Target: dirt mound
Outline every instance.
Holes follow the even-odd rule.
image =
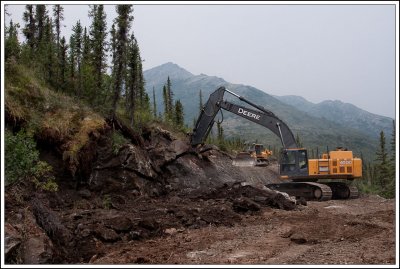
[[[359,249],[365,253],[362,260],[356,258],[356,254],[351,256],[356,262],[392,262],[394,241],[385,239],[386,234],[393,235],[393,208],[383,200],[365,200],[352,205],[351,201],[311,203],[310,207],[296,206],[294,201],[282,194],[265,188],[265,183],[277,182],[277,166],[246,168],[233,166],[231,157],[213,147],[194,150],[189,147],[187,138],[176,138],[169,132],[160,128],[145,129],[140,145],[132,143],[121,146],[117,153],[111,150],[111,139],[106,133],[95,138],[92,151],[92,162],[89,175],[77,184],[66,169],[61,156],[47,148],[41,152],[41,157],[52,165],[61,191],[54,193],[37,191],[29,182],[11,186],[6,193],[6,241],[6,263],[28,263],[32,264],[59,263],[119,264],[132,263],[170,264],[267,263],[306,263],[343,261],[344,254],[333,254],[327,259],[315,258],[321,248],[328,253],[327,243],[335,251],[342,249]],[[385,247],[381,246],[386,252],[380,259],[376,259],[376,253],[367,250],[378,239],[389,244]],[[385,204],[378,209],[377,202]]]
[[[58,152],[45,145],[42,148],[41,157],[52,165],[61,191],[56,193],[38,192],[29,184],[21,187],[37,194],[32,196],[26,195],[24,201],[8,192],[6,214],[21,206],[28,210],[18,212],[22,219],[26,219],[40,231],[41,236],[34,237],[43,250],[38,252],[30,252],[26,247],[27,242],[21,239],[23,227],[16,229],[16,219],[8,219],[8,234],[15,235],[8,245],[10,253],[7,257],[8,262],[63,263],[89,262],[106,255],[110,246],[122,245],[133,241],[140,242],[167,235],[210,226],[233,226],[241,221],[245,214],[260,214],[260,210],[265,207],[292,209],[296,206],[275,192],[259,189],[255,186],[232,183],[243,180],[239,169],[233,175],[230,156],[213,147],[206,147],[194,150],[190,147],[188,138],[179,139],[169,132],[158,127],[144,129],[142,137],[138,138],[135,133],[118,121],[119,128],[136,143],[123,144],[116,153],[112,149],[112,140],[109,133],[93,136],[93,140],[86,144],[90,149],[90,157],[75,167],[85,166],[85,170],[76,169],[75,179],[67,171],[71,168],[65,165]],[[26,256],[16,255],[21,248],[25,250]],[[78,173],[81,179],[76,181]]]

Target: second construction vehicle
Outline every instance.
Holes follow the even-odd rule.
[[[354,157],[352,151],[341,148],[323,154],[321,158],[315,159],[308,159],[307,149],[299,148],[292,132],[288,126],[272,112],[228,90],[222,86],[212,93],[204,106],[191,135],[191,145],[195,146],[203,144],[213,125],[216,114],[222,109],[226,110],[244,118],[268,128],[280,138],[283,147],[282,154],[279,161],[279,168],[280,178],[284,181],[276,184],[266,184],[267,187],[284,192],[297,197],[303,197],[308,200],[317,200],[321,201],[333,199],[346,199],[359,197],[357,187],[347,184],[357,178],[361,178],[362,174],[362,162],[360,158]],[[232,103],[223,99],[225,91],[229,93],[256,109],[256,110],[247,107]],[[332,180],[329,182],[321,182],[321,180]]]
[[[265,148],[263,144],[253,143],[251,145],[247,145],[247,148],[243,151],[239,152],[233,160],[232,164],[236,166],[268,166],[269,164],[269,160],[272,155],[272,151]]]

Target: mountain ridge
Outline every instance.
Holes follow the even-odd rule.
[[[195,75],[173,63],[169,63],[144,71],[147,91],[150,97],[154,88],[158,113],[163,111],[162,89],[169,75],[175,100],[180,100],[184,107],[185,123],[191,127],[198,117],[200,100],[199,95],[201,89],[203,105],[208,99],[209,95],[219,87],[222,86],[271,111],[287,124],[295,135],[299,134],[306,147],[312,147],[333,149],[337,146],[352,148],[357,153],[371,156],[375,153],[379,135],[373,135],[363,126],[357,125],[351,126],[343,122],[336,122],[320,116],[311,114],[297,105],[290,104],[261,90],[251,86],[230,83],[221,78],[203,74]],[[243,139],[257,141],[270,145],[280,145],[280,140],[270,130],[237,116],[222,110],[224,134],[228,137],[239,137]],[[224,98],[235,103],[247,105],[226,93]],[[313,108],[313,103],[309,102],[309,109]],[[221,119],[219,113],[217,118]]]
[[[387,135],[391,133],[392,129],[391,124],[393,120],[392,118],[372,113],[362,109],[350,103],[339,100],[324,100],[318,103],[313,103],[300,96],[294,95],[278,96],[274,95],[275,98],[290,105],[295,106],[299,109],[309,114],[317,117],[324,118],[337,123],[341,123],[366,132],[372,136],[378,136],[381,129]]]

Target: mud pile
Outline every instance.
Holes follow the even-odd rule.
[[[6,263],[88,263],[105,255],[109,247],[144,241],[188,230],[211,226],[232,226],[242,221],[244,215],[260,214],[262,207],[270,207],[286,209],[296,209],[294,202],[280,194],[263,188],[264,184],[274,180],[275,170],[260,168],[252,172],[244,168],[234,167],[230,156],[214,147],[206,147],[193,150],[189,145],[189,137],[179,138],[158,126],[144,129],[141,136],[124,145],[115,153],[112,149],[112,141],[110,135],[106,133],[95,137],[90,143],[90,159],[80,158],[87,163],[75,167],[86,167],[72,175],[60,155],[49,147],[42,147],[42,158],[52,164],[60,191],[54,193],[38,191],[28,182],[10,187],[6,192]],[[128,138],[132,138],[132,134],[127,133]]]

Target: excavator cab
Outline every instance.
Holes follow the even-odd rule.
[[[308,164],[307,149],[284,149],[281,156],[280,167],[280,174],[282,178],[294,178],[308,175]]]

